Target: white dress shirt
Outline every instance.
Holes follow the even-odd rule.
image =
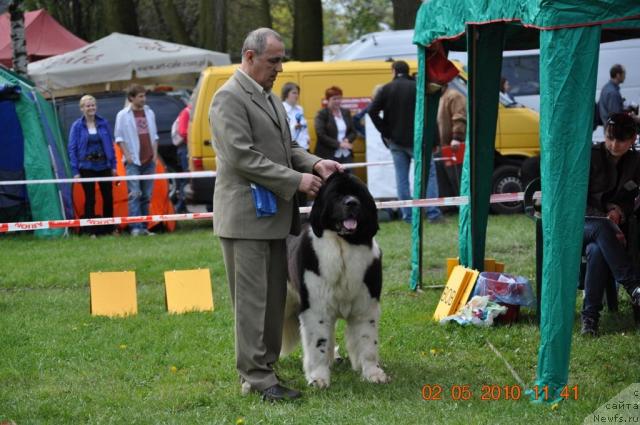
[[[283,105],[287,114],[292,140],[298,143],[302,147],[307,150],[309,149],[310,136],[309,136],[307,122],[304,116],[303,108],[299,105],[291,106],[288,102],[283,102]],[[296,125],[300,124],[302,126],[296,129]]]
[[[140,143],[134,113],[129,104],[128,106],[118,112],[115,123],[114,134],[116,143],[125,143],[130,154],[133,163],[139,166],[141,165],[139,156],[140,150]],[[158,136],[154,112],[146,105],[144,106],[145,118],[146,118],[152,147],[155,151],[157,147]],[[123,155],[123,161],[125,160]]]

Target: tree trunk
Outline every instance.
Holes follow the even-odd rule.
[[[321,0],[294,0],[294,20],[293,43],[292,55],[294,59],[304,61],[323,60],[323,35],[322,12],[322,4]]]
[[[159,10],[161,19],[166,23],[166,27],[171,36],[171,39],[177,43],[187,45],[193,45],[192,41],[187,31],[184,23],[173,1],[174,0],[161,0],[159,8],[156,1],[154,3]]]
[[[227,42],[227,51],[231,56],[232,61],[240,61],[241,57],[240,52],[246,35],[251,31],[261,27],[271,27],[272,23],[268,0],[235,0],[227,3],[228,9],[227,15],[228,19],[228,27],[232,30],[228,33]]]
[[[264,24],[265,27],[271,28],[273,27],[273,23],[270,11],[270,4],[269,0],[261,0],[261,6],[259,10],[259,14],[261,14],[260,20],[265,23]]]
[[[27,66],[28,62],[24,23],[24,14],[19,4],[20,0],[15,0],[10,3],[9,8],[11,27],[11,37],[13,52],[13,70],[19,75],[25,77],[27,76]]]
[[[200,7],[199,23],[200,35],[200,46],[206,49],[222,52],[226,52],[227,48],[227,7],[226,0],[200,0]]]
[[[70,13],[72,25],[70,27],[73,33],[77,36],[81,38],[86,40],[87,36],[83,22],[84,22],[82,14],[82,6],[80,0],[70,0]]]
[[[421,3],[419,0],[392,0],[393,8],[394,29],[398,30],[405,29],[413,29],[415,25],[415,21],[418,9]]]
[[[104,2],[105,8],[105,18],[106,28],[108,33],[115,32],[132,35],[139,36],[139,27],[137,19],[137,13],[134,0],[108,0]]]

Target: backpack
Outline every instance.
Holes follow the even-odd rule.
[[[176,118],[171,127],[171,136],[172,144],[176,146],[178,146],[184,143],[185,141],[183,137],[179,134],[178,129],[179,118],[180,117]]]

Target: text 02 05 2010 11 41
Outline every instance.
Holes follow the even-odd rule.
[[[439,384],[424,384],[421,390],[422,400],[429,401],[445,400],[462,401],[477,399],[484,401],[513,400],[519,400],[523,395],[525,391],[520,385],[514,384],[511,385],[485,384],[478,389],[469,384],[454,384],[447,387]],[[578,385],[571,386],[565,385],[560,393],[560,397],[566,400],[570,399],[579,400],[579,389]],[[536,386],[531,387],[534,399],[547,401],[551,395],[548,386]]]

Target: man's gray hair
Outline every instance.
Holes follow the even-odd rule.
[[[253,50],[257,55],[261,55],[266,50],[267,40],[270,36],[283,43],[282,37],[274,30],[269,28],[263,27],[252,31],[248,34],[244,41],[241,53],[244,57],[244,53],[249,50]]]

